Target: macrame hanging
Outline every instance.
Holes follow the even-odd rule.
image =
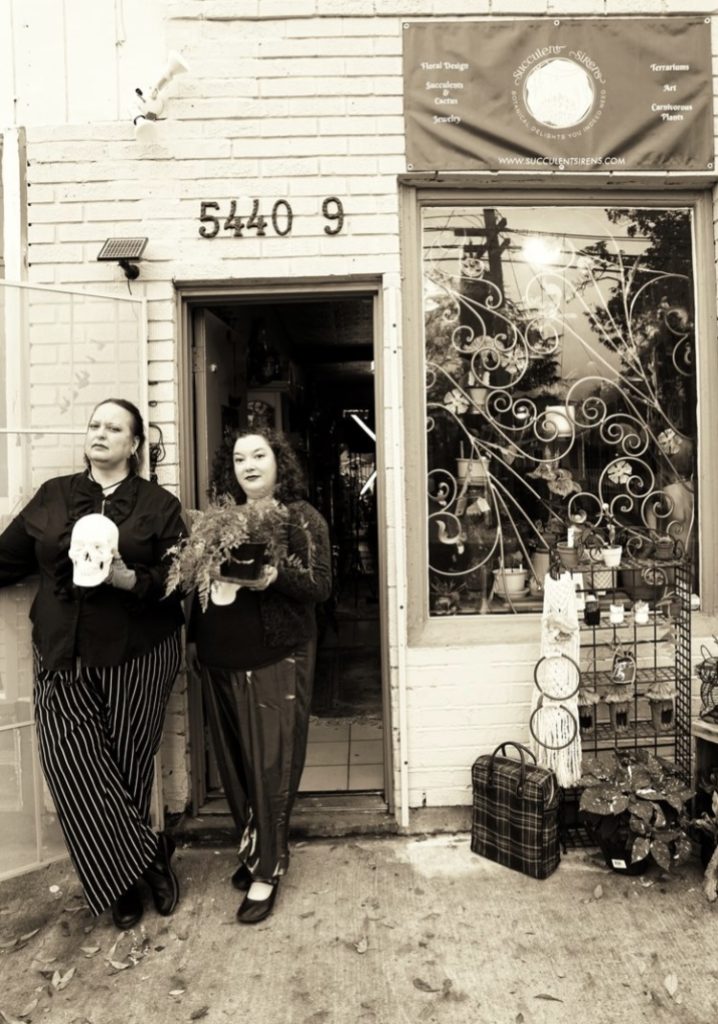
[[[535,666],[530,725],[532,744],[538,763],[553,770],[560,786],[571,787],[576,785],[581,775],[581,748],[578,720],[577,696],[580,685],[580,635],[576,604],[575,585],[569,572],[546,574],[543,587],[544,599],[541,629],[541,657]]]

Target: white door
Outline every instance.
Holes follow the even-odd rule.
[[[45,479],[83,468],[83,439],[90,412],[100,400],[121,396],[137,404],[147,421],[147,368],[145,300],[120,298],[62,289],[33,287],[0,281],[0,530],[22,508]],[[66,854],[51,799],[39,769],[33,720],[32,695],[32,663],[28,612],[36,584],[31,580],[0,591],[0,836],[0,879],[26,871]]]

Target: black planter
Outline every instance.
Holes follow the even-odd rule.
[[[629,829],[627,814],[611,815],[599,815],[583,810],[582,817],[587,830],[600,849],[608,867],[620,874],[635,875],[643,874],[647,870],[649,859],[648,857],[631,864],[631,850],[636,837]]]
[[[578,705],[579,719],[579,723],[581,735],[588,735],[593,732],[595,724],[595,709],[594,705]]]
[[[231,551],[229,560],[220,567],[220,574],[223,578],[238,580],[255,580],[260,577],[265,563],[266,544],[249,542],[236,547]]]

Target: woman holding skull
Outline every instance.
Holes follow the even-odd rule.
[[[143,420],[135,405],[123,399],[109,399],[96,406],[88,425],[85,444],[86,471],[47,480],[0,536],[0,587],[39,572],[39,587],[30,612],[33,628],[35,718],[42,766],[70,852],[92,913],[98,914],[110,906],[117,928],[132,928],[144,913],[138,879],[147,881],[159,914],[171,914],[180,893],[170,862],[174,847],[170,837],[151,830],[149,816],[155,753],[159,747],[168,697],[180,665],[180,633],[183,617],[179,596],[164,598],[165,554],[185,533],[179,501],[163,488],[138,476],[145,438]]]

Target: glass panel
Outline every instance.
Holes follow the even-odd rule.
[[[140,301],[21,286],[0,282],[0,425],[0,529],[4,528],[47,478],[77,471],[83,466],[83,441],[89,414],[97,402],[112,395],[127,398],[144,408],[146,363],[143,306]],[[0,875],[14,873],[65,852],[51,801],[33,750],[31,629],[28,614],[37,583],[30,580],[0,591],[0,833],[4,836],[0,858]]]
[[[664,562],[684,558],[697,565],[697,526],[695,518],[696,413],[692,215],[688,209],[526,207],[429,208],[423,214],[423,264],[426,364],[430,602],[432,615],[540,610],[549,549],[578,571],[611,561],[606,549],[620,545],[629,598],[647,597],[655,602],[668,598],[672,577]]]
[[[64,854],[64,843],[49,794],[39,775],[39,768],[33,748],[31,725],[24,728],[0,731],[0,834],[4,837],[0,849],[0,878],[16,873],[18,866],[32,866]],[[36,817],[36,800],[39,794],[41,806]]]

